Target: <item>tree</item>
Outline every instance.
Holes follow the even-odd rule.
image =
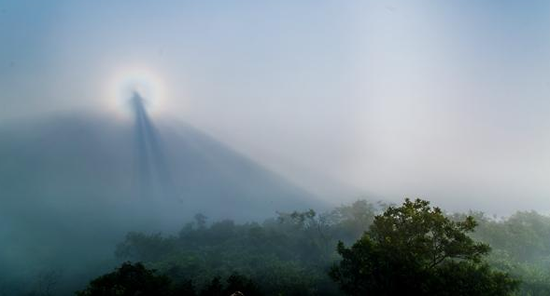
[[[379,208],[365,200],[356,200],[353,204],[340,206],[331,211],[328,215],[330,222],[332,225],[332,234],[339,237],[346,243],[350,243],[358,239],[368,228],[372,223],[378,209]]]
[[[113,272],[102,276],[90,282],[88,286],[85,290],[75,293],[79,296],[132,296],[136,295],[147,296],[151,296],[170,295],[171,291],[171,282],[169,278],[165,276],[156,274],[154,270],[147,269],[143,264],[139,263],[133,264],[128,262],[123,264]]]
[[[144,262],[149,262],[161,260],[165,256],[174,250],[174,246],[171,239],[163,237],[161,233],[156,233],[148,235],[143,233],[133,232],[129,232],[126,236],[124,241],[116,246],[115,255],[118,258],[124,260],[132,260]]]
[[[241,293],[241,295],[252,296],[259,296],[263,294],[257,284],[253,282],[250,278],[244,276],[237,273],[233,273],[228,277],[224,295],[230,295],[234,294]]]
[[[184,296],[194,296],[197,294],[192,280],[184,280],[175,286],[174,290],[173,295]]]
[[[439,208],[430,206],[428,201],[418,199],[414,201],[407,199],[401,207],[389,207],[383,214],[376,216],[369,230],[348,249],[342,242],[338,243],[337,251],[342,257],[341,262],[333,267],[329,274],[340,286],[343,291],[348,295],[508,295],[517,289],[519,283],[504,273],[492,270],[480,261],[491,249],[488,245],[476,242],[468,235],[477,225],[473,217],[469,216],[462,221],[453,221],[447,218]],[[469,291],[464,294],[459,291]]]
[[[336,243],[329,234],[330,226],[325,215],[318,215],[314,210],[310,209],[310,210],[302,212],[295,211],[291,213],[279,213],[278,222],[281,227],[286,228],[287,232],[293,236],[292,241],[296,244],[297,248],[302,250],[301,257],[307,258],[307,260],[324,262],[333,252],[333,248],[330,243]]]
[[[204,229],[206,225],[208,217],[201,213],[196,213],[194,217],[195,221],[196,224],[199,229]]]
[[[202,296],[223,296],[224,294],[223,287],[220,276],[215,276],[210,282],[210,283],[205,286],[202,290],[199,295]]]

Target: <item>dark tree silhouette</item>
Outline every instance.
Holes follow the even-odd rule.
[[[75,293],[79,296],[133,296],[137,295],[144,296],[154,296],[171,295],[171,282],[169,278],[165,276],[156,274],[154,270],[147,269],[143,264],[139,263],[134,264],[127,262],[113,272],[102,276],[90,282],[88,286],[85,290]]]

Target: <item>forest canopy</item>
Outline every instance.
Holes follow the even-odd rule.
[[[363,200],[322,213],[311,210],[282,213],[261,223],[254,222],[238,224],[230,220],[211,222],[203,214],[196,215],[194,221],[184,225],[177,235],[148,234],[135,232],[129,233],[117,247],[115,254],[119,262],[125,262],[118,269],[91,282],[79,295],[113,295],[97,293],[97,287],[109,282],[105,278],[116,278],[128,268],[133,268],[150,277],[151,282],[166,281],[167,295],[183,295],[181,291],[187,291],[185,295],[229,295],[247,290],[249,295],[401,295],[405,292],[421,295],[546,295],[550,288],[547,280],[550,274],[542,259],[549,254],[550,244],[544,240],[550,225],[548,217],[532,212],[519,212],[506,219],[492,219],[481,213],[452,214],[431,206],[427,200],[407,200],[400,206],[373,203]],[[517,239],[518,234],[525,236],[522,240]]]

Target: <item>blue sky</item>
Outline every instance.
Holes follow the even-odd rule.
[[[156,116],[188,121],[309,188],[321,188],[322,179],[391,197],[423,197],[459,208],[493,208],[497,200],[501,211],[523,207],[550,210],[548,176],[550,172],[550,1],[80,1],[12,1],[0,0],[0,123],[43,116],[56,112],[78,112],[85,110],[109,114],[115,106],[118,75],[132,75],[132,71],[150,72],[163,85]]]

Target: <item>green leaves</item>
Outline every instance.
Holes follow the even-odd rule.
[[[418,199],[414,201],[407,199],[401,207],[389,207],[383,214],[376,217],[368,235],[383,247],[407,256],[414,257],[425,269],[434,268],[448,259],[459,259],[479,261],[481,257],[490,251],[490,247],[485,244],[475,242],[466,234],[472,231],[477,224],[471,215],[463,221],[452,221],[437,207],[430,207],[428,201]]]
[[[414,201],[406,199],[401,207],[390,207],[382,214],[375,217],[373,225],[351,248],[347,248],[340,242],[337,249],[343,260],[331,269],[329,274],[340,286],[344,292],[350,295],[398,295],[409,294],[444,295],[436,293],[446,290],[447,295],[490,295],[497,290],[508,292],[494,295],[506,295],[517,289],[517,283],[505,274],[493,271],[483,265],[479,265],[483,256],[491,250],[488,245],[476,242],[468,235],[477,225],[473,217],[469,216],[462,221],[451,221],[438,207],[430,207],[429,202],[418,199]],[[472,294],[455,294],[449,288],[452,282],[450,279],[457,276],[470,277],[472,273],[478,273],[488,279],[472,290]],[[462,282],[454,283],[458,285],[455,290],[457,291],[472,283]],[[492,280],[503,285],[488,285]]]

